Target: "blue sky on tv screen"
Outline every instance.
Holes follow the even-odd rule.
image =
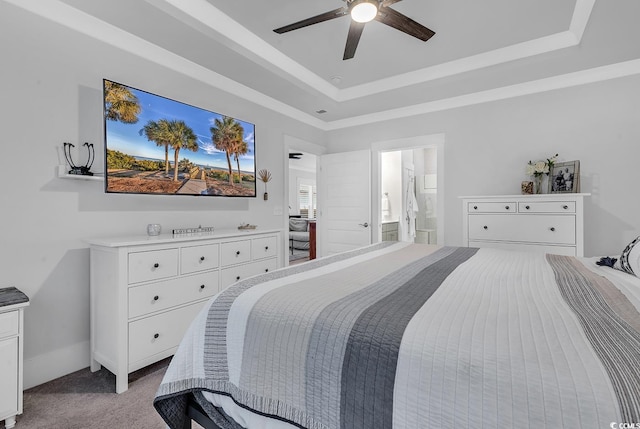
[[[138,98],[141,108],[138,123],[128,124],[117,121],[105,121],[107,149],[116,150],[135,157],[163,160],[165,156],[164,147],[158,147],[154,141],[148,141],[144,133],[140,134],[140,130],[151,120],[156,121],[161,119],[176,120],[182,120],[191,128],[197,136],[199,148],[197,152],[181,149],[179,153],[179,160],[186,158],[195,164],[207,167],[217,167],[227,170],[227,162],[225,153],[216,149],[213,144],[210,128],[215,126],[214,119],[221,119],[223,115],[126,86]],[[249,149],[248,153],[240,157],[240,167],[242,171],[255,173],[255,149],[254,136],[255,128],[253,124],[236,119],[242,126],[244,130],[244,140],[247,144]],[[174,156],[173,149],[169,149],[169,161],[173,165]],[[232,169],[237,169],[236,161],[232,158]]]

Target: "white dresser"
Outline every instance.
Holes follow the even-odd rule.
[[[4,420],[6,429],[13,428],[16,422],[16,416],[23,413],[23,332],[24,308],[30,304],[28,298],[16,288],[0,288],[0,421]]]
[[[566,193],[562,194],[484,196],[461,197],[463,206],[463,245],[470,247],[491,247],[533,251],[574,256],[584,256],[584,198],[591,194],[576,194]]]
[[[267,272],[283,266],[282,230],[243,231],[231,230],[218,232],[179,236],[171,235],[152,237],[100,238],[87,240],[90,246],[91,371],[98,371],[102,365],[116,375],[116,393],[122,393],[128,389],[128,374],[174,354],[186,330],[195,316],[203,307],[209,298],[233,283],[256,274]]]

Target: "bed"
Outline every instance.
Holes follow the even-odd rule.
[[[385,242],[253,277],[231,286],[214,297],[194,321],[173,358],[154,400],[154,406],[170,428],[188,428],[193,418],[206,428],[315,429],[424,428],[557,428],[561,427],[602,428],[640,422],[640,279],[628,273],[594,264],[594,259],[490,249],[461,248]]]

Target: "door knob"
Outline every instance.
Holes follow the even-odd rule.
[[[363,223],[365,224],[360,224],[358,225],[365,227],[366,229],[369,225],[368,222]]]

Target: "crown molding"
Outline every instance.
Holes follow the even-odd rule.
[[[324,121],[195,63],[57,0],[1,0],[98,40],[189,77],[323,131],[328,131],[462,107],[603,81],[632,75],[640,74],[640,59],[632,60],[522,83],[439,100],[332,121]],[[572,22],[572,30],[529,42],[517,48],[509,47],[503,49],[524,49],[531,53],[537,50],[542,52],[551,45],[579,43],[595,0],[577,0]],[[210,6],[205,0],[185,0],[184,4],[206,7]],[[446,71],[430,67],[431,79],[442,77]],[[499,59],[486,54],[481,54],[486,65],[494,63]],[[412,84],[420,82],[420,73],[426,73],[422,70],[406,78],[415,80]],[[146,0],[155,3],[178,2],[178,0]],[[497,57],[506,56],[504,50],[491,51]],[[352,86],[351,91],[364,94],[367,90]],[[237,29],[237,23],[229,21],[224,24]],[[456,66],[464,67],[464,58]],[[437,66],[444,68],[453,66],[449,64]],[[346,91],[347,96],[359,97]],[[470,59],[471,63],[478,60]]]
[[[568,29],[565,31],[498,49],[440,64],[414,71],[342,89],[337,88],[319,76],[284,54],[229,17],[206,0],[146,0],[152,5],[166,9],[167,5],[208,27],[210,36],[230,47],[240,54],[255,62],[259,63],[273,71],[283,72],[293,79],[337,102],[344,102],[446,77],[578,45],[580,42],[596,0],[577,0]]]
[[[380,122],[469,106],[566,88],[599,82],[633,75],[640,74],[640,59],[627,61],[593,68],[522,83],[492,89],[405,107],[394,109],[328,122],[324,130],[334,130]]]

